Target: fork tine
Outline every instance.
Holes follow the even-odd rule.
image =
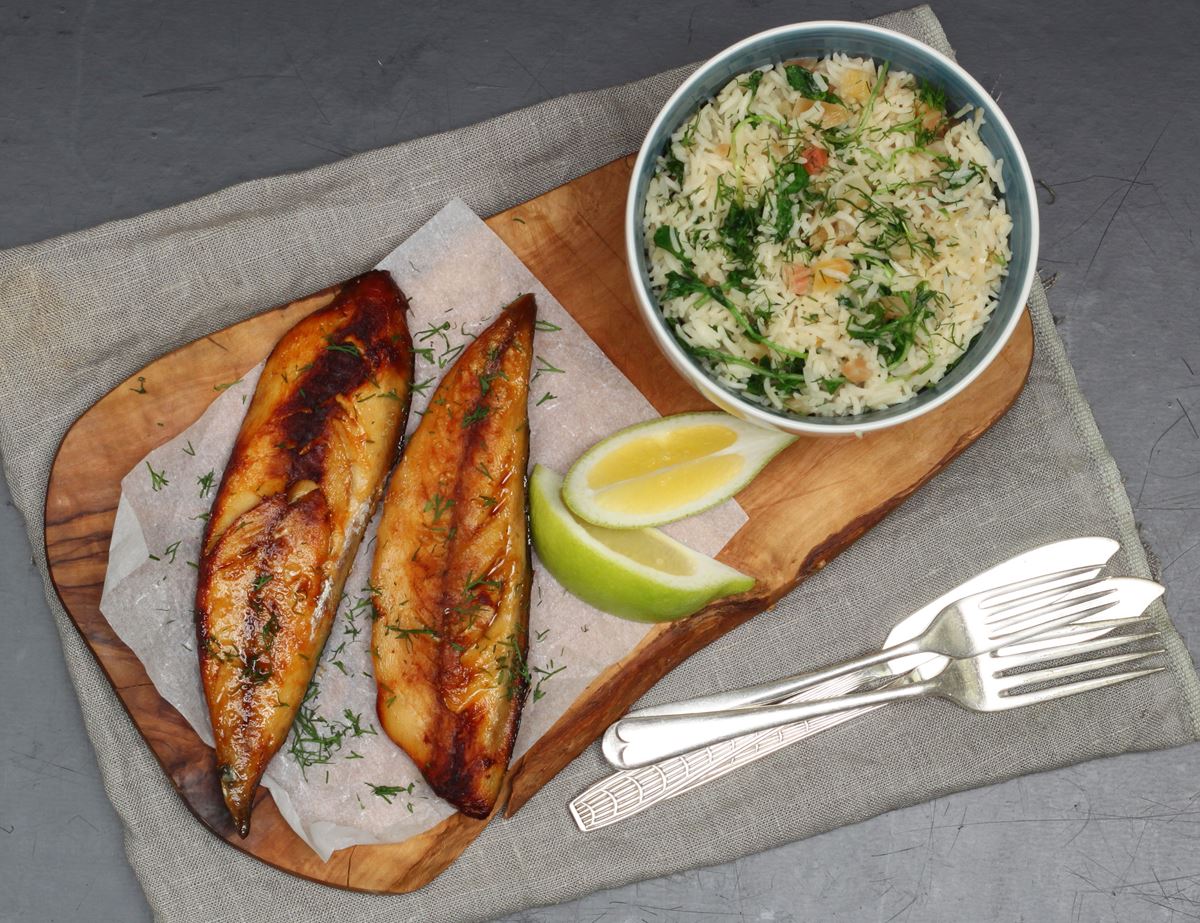
[[[988,619],[985,623],[991,636],[996,637],[1003,633],[1014,631],[1037,620],[1059,615],[1068,616],[1074,612],[1074,618],[1066,618],[1059,621],[1071,621],[1081,619],[1115,605],[1119,600],[1119,593],[1111,588],[1100,592],[1064,599],[1058,599],[1036,608],[1007,615],[1001,618]],[[1095,604],[1100,608],[1088,608],[1088,604]]]
[[[1115,600],[1081,611],[1073,609],[1048,615],[1041,615],[1008,627],[1001,631],[990,631],[990,637],[994,640],[1006,639],[1004,643],[1010,643],[1025,638],[1038,635],[1042,630],[1077,621],[1080,617],[1107,611],[1118,605],[1119,600]]]
[[[1079,582],[1026,596],[1006,605],[986,611],[983,617],[987,624],[1000,623],[1038,611],[1081,601],[1087,601],[1094,597],[1119,590],[1110,579],[1099,579]]]
[[[1147,652],[1137,652],[1090,659],[1061,666],[1026,672],[1005,677],[993,677],[994,688],[1002,693],[1015,688],[1056,680],[1144,659],[1165,652],[1160,649]]]
[[[1135,634],[1110,635],[1058,647],[1046,647],[1032,651],[1004,654],[999,651],[993,653],[993,661],[1004,661],[996,666],[996,670],[1005,670],[1068,657],[1105,650],[1122,646],[1141,640],[1158,637],[1157,630]]]
[[[1153,624],[1153,619],[1148,616],[1140,615],[1121,617],[1104,620],[1076,620],[1063,625],[1038,632],[1037,636],[1038,640],[1055,640],[1066,639],[1095,632],[1109,632],[1123,627],[1136,628],[1143,628]]]
[[[1072,622],[1065,625],[1038,632],[1029,638],[1016,640],[995,651],[995,656],[1007,656],[1051,650],[1060,650],[1071,644],[1106,635],[1118,629],[1145,629],[1153,626],[1153,620],[1148,617],[1126,617],[1090,622]]]
[[[1080,681],[1033,692],[1003,696],[992,706],[997,709],[1007,709],[1050,701],[1088,691],[1122,683],[1145,676],[1164,671],[1166,667],[1161,666],[1131,671],[1089,680]]]
[[[981,609],[989,609],[1008,605],[1021,600],[1030,595],[1027,591],[1039,592],[1046,591],[1067,591],[1075,585],[1099,581],[1098,576],[1104,565],[1094,565],[1053,572],[1002,586],[978,594],[975,601]],[[1059,587],[1053,586],[1059,581]]]
[[[1094,587],[1103,586],[1105,581],[1097,579],[1075,581],[1047,589],[1015,597],[1002,605],[984,607],[980,607],[980,611],[984,612],[984,622],[993,622],[1002,616],[1017,615],[1037,605],[1047,606],[1057,603],[1064,599],[1072,599],[1077,595]]]

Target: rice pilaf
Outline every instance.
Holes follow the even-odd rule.
[[[856,414],[900,403],[942,378],[968,347],[992,313],[1009,262],[1011,221],[1005,206],[1000,165],[980,138],[981,111],[948,112],[943,92],[881,62],[839,55],[776,65],[737,76],[674,133],[649,185],[644,215],[651,287],[676,338],[719,383],[748,399],[793,414],[831,416]]]

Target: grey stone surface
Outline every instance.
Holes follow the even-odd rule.
[[[757,29],[805,18],[863,18],[902,3],[617,2],[604,5],[324,3],[31,2],[0,2],[0,248],[172,204],[244,179],[322,164],[349,153],[461,125],[568,91],[615,84],[704,56]],[[1170,610],[1194,654],[1200,651],[1200,274],[1195,163],[1200,144],[1199,7],[1194,4],[971,2],[934,4],[962,63],[996,94],[1023,140],[1036,177],[1044,181],[1042,269],[1069,354],[1130,491],[1148,545],[1161,562]],[[1194,747],[1096,762],[918,806],[728,865],[622,888],[515,917],[527,921],[892,920],[1185,920],[1200,916],[1200,792]],[[124,858],[119,825],[105,798],[18,517],[7,504],[0,511],[0,613],[7,647],[0,678],[0,921],[140,921],[150,914]]]

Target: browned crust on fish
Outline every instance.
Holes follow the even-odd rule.
[[[202,682],[214,732],[217,768],[225,801],[242,837],[248,834],[254,795],[266,765],[283,744],[320,659],[353,557],[397,454],[407,417],[413,371],[413,348],[406,321],[407,301],[387,272],[372,271],[347,282],[330,305],[302,320],[280,340],[267,360],[211,509],[200,560],[195,615]]]
[[[377,539],[372,581],[376,589],[373,652],[380,721],[388,735],[408,753],[436,792],[468,816],[487,817],[497,800],[512,751],[529,675],[525,665],[532,570],[527,519],[526,482],[529,449],[528,396],[536,306],[528,294],[510,305],[465,351],[440,384],[408,444],[389,487]]]

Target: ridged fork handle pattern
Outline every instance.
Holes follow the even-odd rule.
[[[639,768],[616,771],[591,786],[570,802],[570,812],[581,830],[590,831],[618,822],[659,803],[685,793],[801,740],[866,714],[875,709],[863,709],[838,713],[807,721],[790,724],[720,742]],[[848,692],[861,686],[864,677],[860,674],[840,678],[804,690],[787,701],[800,701],[826,698]]]

